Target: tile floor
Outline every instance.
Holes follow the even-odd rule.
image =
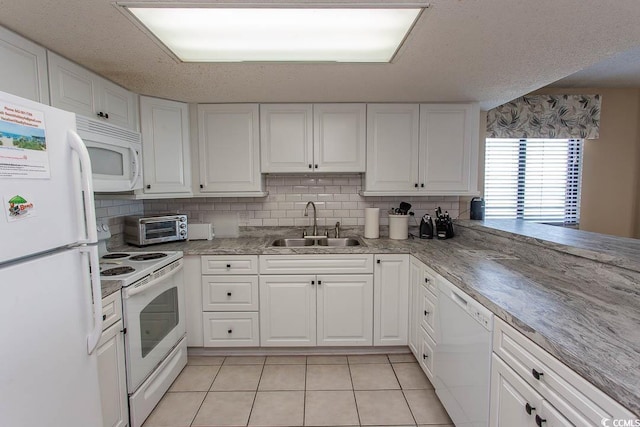
[[[142,427],[285,426],[408,426],[454,427],[436,395],[431,384],[411,354],[394,355],[302,356],[276,356],[258,357],[248,356],[218,357],[190,356],[187,365],[149,417]]]

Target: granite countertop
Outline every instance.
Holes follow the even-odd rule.
[[[363,246],[335,248],[317,247],[282,248],[268,246],[272,240],[285,234],[264,230],[252,236],[154,245],[153,250],[181,250],[185,255],[351,253],[410,253],[474,298],[490,310],[634,413],[640,416],[640,257],[633,258],[634,253],[640,253],[640,240],[623,239],[548,226],[531,227],[527,225],[470,221],[457,221],[457,238],[446,240],[419,240],[361,239]],[[128,246],[118,246],[111,250],[142,250]]]

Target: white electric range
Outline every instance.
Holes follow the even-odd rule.
[[[98,224],[98,250],[100,258],[100,274],[102,279],[119,281],[122,286],[123,317],[124,321],[127,381],[131,427],[140,427],[145,420],[186,364],[187,359],[183,271],[183,254],[179,251],[155,251],[107,252],[106,241],[111,237],[107,224]]]

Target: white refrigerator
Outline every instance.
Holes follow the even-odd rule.
[[[90,161],[86,148],[76,133],[76,120],[74,114],[0,92],[0,218],[0,426],[94,427],[102,425],[96,349],[102,328],[102,313],[96,229]]]

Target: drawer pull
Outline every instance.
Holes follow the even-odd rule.
[[[533,377],[537,380],[540,380],[540,377],[544,375],[543,374],[542,372],[538,372],[536,369],[532,369],[532,373]]]
[[[227,292],[227,296],[229,297],[232,296],[232,292]]]
[[[429,312],[425,310],[424,312],[424,316],[428,316]]]
[[[318,285],[321,285],[322,284],[321,280],[318,280]]]
[[[229,269],[231,268],[231,264],[226,264],[226,268]]]
[[[428,357],[428,355],[424,354],[423,355],[423,359],[427,359]]]
[[[228,334],[231,334],[233,332],[232,329],[228,329],[227,333],[228,331]]]
[[[104,315],[103,313],[102,320],[105,321],[107,317],[105,313]]]
[[[377,264],[380,264],[381,262],[380,258],[379,260],[378,258],[376,261]]]
[[[425,278],[425,283],[429,283],[430,281],[430,279],[429,278]]]
[[[539,415],[536,415],[535,420],[538,427],[541,427],[542,425],[542,423],[546,423],[546,419],[541,418]]]
[[[529,403],[526,403],[525,408],[526,411],[530,416],[533,410],[534,412],[536,408],[531,406]]]
[[[311,282],[311,285],[315,285],[315,281],[313,279]]]

